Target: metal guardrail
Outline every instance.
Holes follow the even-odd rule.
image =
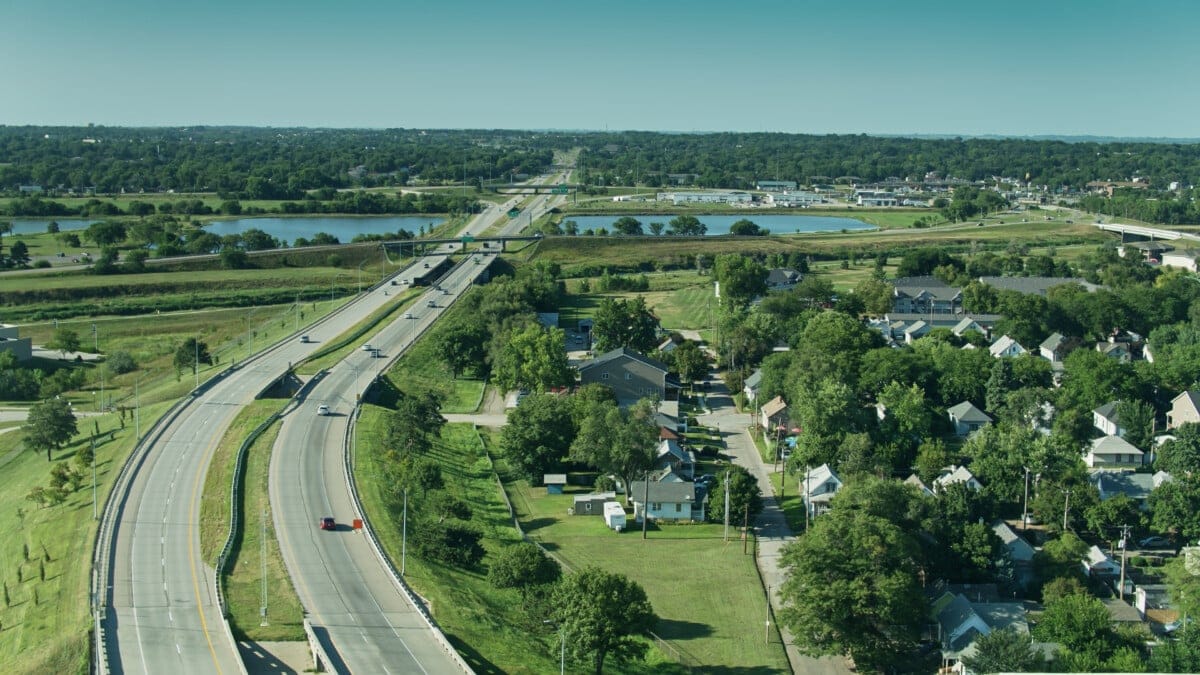
[[[229,375],[290,342],[300,330],[286,336],[247,359],[218,373],[178,400],[158,419],[138,442],[121,467],[105,500],[100,522],[93,543],[93,555],[91,587],[91,599],[94,618],[94,640],[91,671],[99,675],[108,675],[110,668],[104,624],[111,604],[110,556],[117,543],[113,536],[114,526],[128,499],[128,485],[146,458],[150,449],[187,405]],[[305,328],[307,330],[331,320],[366,296],[361,295]],[[380,286],[386,281],[386,277],[372,288]],[[229,632],[228,621],[224,627]],[[390,276],[400,273],[404,267]]]

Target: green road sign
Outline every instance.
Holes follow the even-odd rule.
[[[516,208],[512,208],[507,214],[509,218],[515,218],[520,215],[521,211]]]
[[[559,194],[563,195],[568,194],[568,188],[566,184],[561,184],[552,189],[553,194]]]
[[[475,237],[468,235],[461,238],[461,242],[465,244],[467,243],[471,243],[475,241]]]

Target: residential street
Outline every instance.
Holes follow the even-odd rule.
[[[699,418],[703,424],[717,427],[734,462],[748,468],[757,478],[764,497],[763,511],[754,522],[759,534],[757,563],[765,583],[770,587],[772,605],[778,617],[781,605],[779,589],[784,579],[784,572],[780,565],[781,551],[788,542],[795,539],[777,503],[769,477],[769,471],[754,446],[748,430],[753,421],[750,415],[737,411],[725,385],[719,378],[709,381],[708,405],[711,412]],[[789,660],[795,673],[818,675],[847,675],[851,672],[840,657],[815,658],[803,655],[792,644],[792,637],[786,629],[780,627]]]

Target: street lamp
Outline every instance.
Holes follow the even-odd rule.
[[[362,278],[362,274],[363,268],[370,260],[364,260],[358,267],[358,293],[361,293]]]

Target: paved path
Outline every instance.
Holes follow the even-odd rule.
[[[772,606],[778,618],[782,605],[779,589],[783,584],[785,575],[779,561],[782,549],[795,538],[777,502],[769,476],[769,467],[764,464],[749,434],[748,428],[753,423],[750,415],[737,411],[726,387],[720,379],[709,381],[707,403],[711,411],[700,419],[707,425],[717,427],[734,462],[747,468],[757,479],[763,495],[763,511],[756,519],[755,525],[758,532],[757,563],[764,582],[769,586]],[[842,658],[830,657],[815,658],[803,655],[793,644],[793,636],[781,625],[780,630],[792,670],[796,673],[819,675],[847,675],[851,673]]]

